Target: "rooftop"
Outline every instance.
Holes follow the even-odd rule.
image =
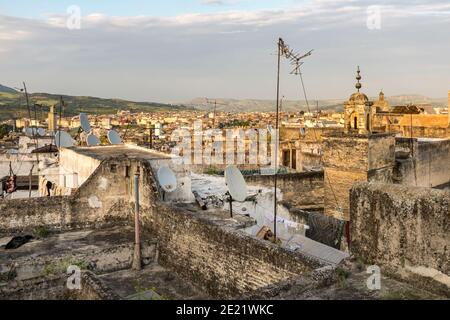
[[[173,156],[156,151],[140,147],[133,145],[129,145],[124,144],[120,145],[99,146],[93,147],[78,147],[66,148],[78,154],[96,159],[101,161],[106,160],[113,158],[123,157],[130,158],[148,160],[167,159],[171,159]]]

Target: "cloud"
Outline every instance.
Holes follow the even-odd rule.
[[[31,90],[111,97],[119,97],[137,100],[171,101],[189,99],[196,96],[272,98],[275,47],[277,38],[281,36],[295,49],[301,51],[316,49],[305,65],[304,69],[311,95],[317,98],[344,97],[353,90],[355,65],[361,64],[364,74],[364,88],[390,88],[389,92],[414,92],[438,96],[445,95],[444,87],[450,83],[447,57],[450,53],[450,32],[448,28],[450,5],[447,1],[414,1],[409,4],[404,1],[379,1],[382,23],[380,30],[367,30],[367,8],[374,1],[314,0],[287,8],[245,11],[229,10],[212,13],[192,13],[168,17],[154,16],[110,16],[100,13],[83,16],[80,30],[67,30],[67,15],[49,14],[45,20],[0,16],[0,67],[2,71],[0,83],[29,81]],[[283,77],[286,98],[298,98],[298,83]],[[436,81],[422,82],[427,77],[434,77]]]
[[[226,4],[226,2],[222,0],[202,0],[201,3],[203,5],[210,5],[221,6]]]

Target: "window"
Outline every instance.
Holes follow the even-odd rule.
[[[115,164],[111,164],[110,169],[111,173],[116,173],[117,171],[117,165]]]
[[[283,150],[283,166],[288,167],[290,167],[290,150]]]

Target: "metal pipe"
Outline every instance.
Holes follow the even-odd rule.
[[[141,270],[142,266],[141,265],[141,249],[140,228],[139,195],[139,185],[140,169],[138,165],[134,178],[134,184],[135,206],[135,244],[134,249],[133,270]]]
[[[278,49],[277,82],[277,87],[276,114],[276,118],[275,141],[275,148],[274,167],[275,171],[274,178],[274,241],[276,244],[277,236],[277,191],[278,169],[277,159],[278,157],[278,145],[279,115],[279,106],[280,100],[279,102],[280,88],[280,68],[281,52],[283,41],[280,37],[278,44]]]

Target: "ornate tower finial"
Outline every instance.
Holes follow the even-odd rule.
[[[357,82],[356,86],[355,86],[358,91],[359,92],[362,86],[360,82],[360,81],[362,78],[360,74],[360,68],[358,65],[357,70],[357,77],[356,75]]]

